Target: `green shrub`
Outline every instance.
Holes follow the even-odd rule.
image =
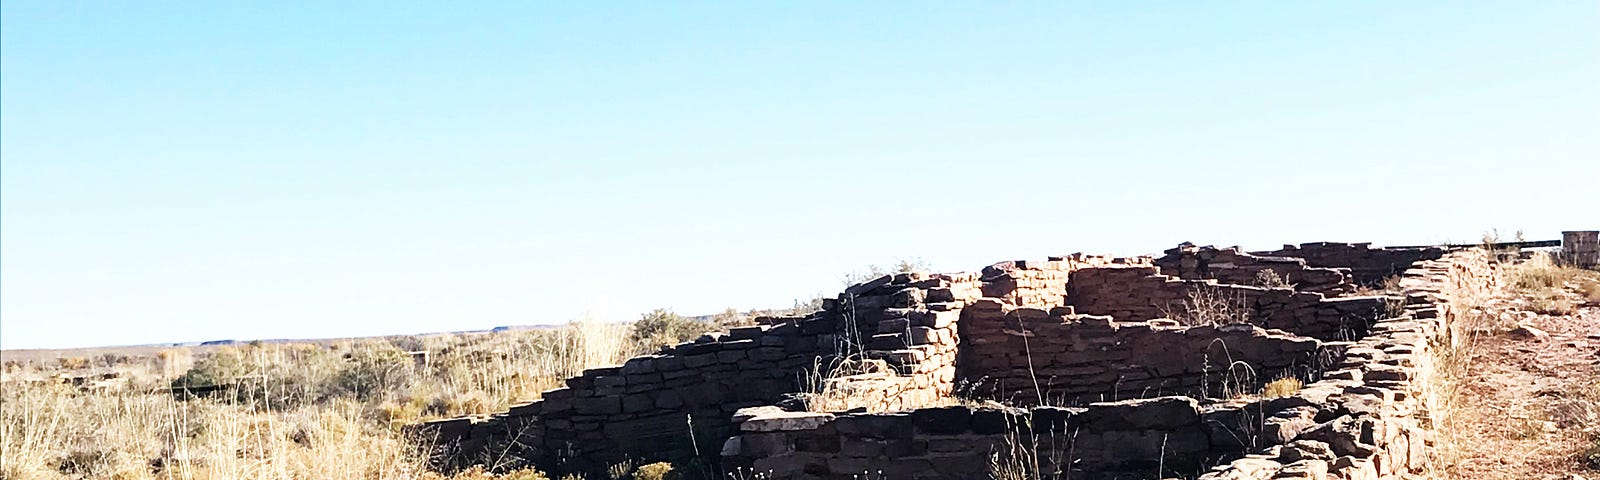
[[[336,386],[340,392],[349,394],[360,399],[380,398],[401,386],[409,384],[412,372],[410,355],[388,343],[371,343],[355,349],[347,355],[346,362],[335,377]]]
[[[630,333],[630,339],[636,343],[641,343],[657,346],[675,344],[692,339],[706,332],[710,325],[685,318],[667,309],[657,309],[642,315],[640,319],[631,326]]]
[[[239,378],[250,372],[243,353],[238,348],[224,347],[196,361],[190,369],[172,381],[171,386],[176,389],[209,387],[216,385],[231,385]]]

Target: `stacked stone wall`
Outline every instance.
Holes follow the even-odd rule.
[[[1325,340],[1347,340],[1364,336],[1369,325],[1384,313],[1390,300],[1380,296],[1342,297],[1329,298],[1319,293],[1299,291],[1292,288],[1268,288],[1243,285],[1220,284],[1213,280],[1187,280],[1159,273],[1155,267],[1087,268],[1073,271],[1065,302],[1079,313],[1110,316],[1126,322],[1164,318],[1183,319],[1197,315],[1196,304],[1223,304],[1234,313],[1226,322],[1246,322]]]
[[[1356,289],[1348,269],[1325,268],[1308,266],[1306,259],[1278,256],[1264,256],[1241,252],[1238,247],[1221,248],[1184,244],[1176,248],[1165,251],[1165,255],[1154,260],[1161,273],[1188,280],[1202,280],[1213,279],[1226,284],[1261,286],[1263,272],[1271,272],[1276,278],[1292,285],[1296,290],[1321,293],[1331,296],[1347,294]]]
[[[1282,249],[1271,251],[1251,252],[1256,255],[1303,258],[1309,266],[1329,268],[1349,268],[1356,282],[1366,285],[1379,285],[1389,277],[1401,274],[1419,261],[1440,259],[1447,251],[1437,247],[1410,247],[1372,248],[1369,243],[1316,242],[1293,245],[1285,245]]]
[[[1114,257],[1080,254],[1052,257],[1044,261],[1013,261],[997,263],[985,268],[980,272],[981,288],[980,297],[995,300],[1008,305],[1049,308],[1062,305],[1067,292],[1067,286],[1072,272],[1086,268],[1111,268],[1145,266],[1152,265],[1150,257]]]
[[[1425,380],[1436,344],[1449,341],[1454,313],[1452,300],[1493,285],[1497,276],[1481,251],[1460,251],[1438,260],[1421,262],[1403,273],[1404,305],[1394,317],[1375,320],[1365,337],[1349,342],[1325,342],[1238,326],[1210,330],[1183,328],[1165,321],[1121,322],[1073,313],[1070,308],[1009,310],[998,301],[976,301],[962,317],[964,363],[984,358],[989,369],[1019,371],[1021,363],[1006,353],[1019,345],[983,343],[1001,337],[973,332],[968,321],[1001,321],[989,327],[1008,337],[1031,340],[1024,350],[1050,344],[1049,337],[1075,339],[1059,343],[1071,352],[1113,352],[1114,362],[1158,364],[1150,358],[1187,345],[1173,339],[1186,335],[1217,338],[1235,334],[1257,352],[1298,352],[1313,344],[1332,354],[1320,378],[1291,395],[1277,398],[1204,392],[1204,403],[1188,397],[1161,397],[1090,403],[1082,407],[984,408],[944,407],[893,413],[840,415],[770,411],[748,414],[723,450],[728,465],[751,467],[778,479],[845,479],[870,473],[892,478],[956,479],[986,477],[990,460],[1024,455],[1043,477],[1080,479],[1196,477],[1207,480],[1259,480],[1289,478],[1383,480],[1409,478],[1426,470],[1429,461]],[[1125,342],[1148,345],[1143,357],[1127,358],[1113,346]],[[1284,361],[1269,353],[1252,359],[1263,364]],[[976,316],[980,311],[997,311],[999,315]],[[1032,365],[1061,365],[1053,359]],[[1008,332],[1007,321],[1020,323]]]
[[[1310,381],[1320,378],[1322,367],[1342,354],[1343,342],[1327,342],[1245,324],[1213,326],[1184,326],[1167,319],[1127,322],[1114,321],[1112,317],[1075,314],[1070,306],[1047,311],[1031,308],[1010,308],[996,303],[980,302],[966,308],[961,320],[961,335],[965,342],[960,372],[965,394],[977,398],[996,398],[1011,404],[1079,405],[1091,402],[1168,395],[1186,395],[1198,398],[1222,397],[1231,393],[1259,391],[1262,384],[1285,376]]]
[[[451,464],[505,466],[504,458],[526,458],[546,470],[597,473],[614,462],[668,460],[720,445],[730,466],[749,465],[788,473],[774,478],[845,478],[867,471],[902,472],[906,478],[968,478],[1003,446],[1014,451],[1019,440],[1048,467],[1077,472],[1072,478],[1169,475],[1195,477],[1208,465],[1223,464],[1205,478],[1268,478],[1253,475],[1343,472],[1347,478],[1418,470],[1423,462],[1416,379],[1433,340],[1450,338],[1448,299],[1492,281],[1482,270],[1483,256],[1460,251],[1403,272],[1405,314],[1395,319],[1394,297],[1329,297],[1321,292],[1222,284],[1263,269],[1320,276],[1313,262],[1262,260],[1233,250],[1210,257],[1224,259],[1184,279],[1184,251],[1175,259],[1178,276],[1164,275],[1152,260],[1073,255],[1040,262],[1004,262],[967,275],[897,274],[854,285],[814,314],[711,335],[612,367],[591,369],[535,401],[489,417],[436,421],[417,430],[436,436]],[[1169,319],[1197,289],[1241,301],[1252,325],[1181,325]],[[820,385],[856,387],[871,411],[907,410],[901,413],[816,414],[799,411]],[[959,393],[1025,405],[1043,402],[1055,406],[916,409]],[[1283,375],[1312,383],[1292,397],[1250,401],[1248,393]],[[819,381],[819,371],[850,360],[886,365],[886,372]],[[1371,272],[1411,254],[1350,247]],[[1302,284],[1303,288],[1343,291],[1327,277]]]
[[[1238,421],[1225,422],[1226,429],[1243,432],[1251,454],[1213,468],[1201,480],[1261,480],[1282,478],[1372,480],[1413,478],[1427,470],[1430,461],[1426,380],[1433,367],[1432,349],[1449,342],[1455,317],[1454,301],[1495,285],[1498,278],[1495,267],[1481,250],[1464,250],[1451,253],[1437,260],[1422,261],[1405,271],[1401,284],[1407,295],[1406,315],[1377,322],[1371,335],[1356,342],[1324,380],[1308,385],[1295,396],[1250,404],[1238,409]]]
[[[1071,271],[1078,268],[1150,264],[1148,258],[1129,259],[1075,254],[1042,261],[1002,262],[977,273],[949,274],[908,273],[889,275],[851,286],[834,299],[825,300],[823,310],[807,317],[766,319],[762,325],[709,335],[616,366],[590,369],[566,381],[566,387],[545,392],[540,399],[492,416],[448,419],[415,427],[416,433],[433,437],[444,449],[445,466],[500,465],[495,459],[521,458],[553,470],[596,472],[623,460],[650,461],[686,455],[694,446],[691,439],[714,446],[732,434],[731,415],[740,408],[778,403],[799,404],[816,399],[805,394],[829,387],[851,391],[853,400],[873,410],[901,409],[953,395],[960,340],[956,326],[963,308],[987,294],[1009,304],[1060,305]],[[829,378],[836,366],[867,363],[886,365],[889,371]]]
[[[1092,480],[1116,478],[1163,478],[1169,474],[1192,476],[1215,459],[1212,436],[1198,402],[1184,396],[1093,403],[1081,408],[1042,406],[1024,409],[995,406],[956,406],[918,409],[907,412],[850,414],[802,413],[751,409],[742,415],[739,435],[728,440],[722,451],[726,467],[747,468],[773,479],[855,480],[865,478],[952,479],[990,478],[992,461],[1024,463],[1042,472],[1059,472],[1065,478]]]
[[[660,459],[692,449],[692,437],[714,442],[730,432],[729,418],[738,408],[779,402],[785,394],[800,391],[816,357],[832,354],[835,340],[833,320],[824,315],[801,319],[789,319],[770,325],[735,329],[726,335],[701,337],[698,341],[665,348],[660,354],[629,359],[624,365],[586,370],[583,374],[566,380],[566,387],[544,392],[540,400],[513,407],[506,412],[486,418],[454,419],[422,425],[420,433],[436,436],[437,443],[446,447],[447,466],[504,465],[504,459],[526,459],[547,468],[569,471],[594,471],[627,459]]]

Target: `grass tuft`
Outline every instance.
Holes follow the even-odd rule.
[[[1300,379],[1293,377],[1283,377],[1268,383],[1262,388],[1261,395],[1266,398],[1282,398],[1292,396],[1299,392],[1304,385]]]

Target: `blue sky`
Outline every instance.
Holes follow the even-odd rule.
[[[1184,241],[1258,248],[1323,240],[1406,244],[1475,239],[1491,226],[1545,240],[1565,229],[1595,229],[1600,137],[1600,2],[1198,2],[904,3],[882,2],[518,2],[445,5],[420,2],[4,2],[0,23],[0,347],[17,348],[429,332],[566,321],[585,314],[621,320],[658,306],[698,315],[732,307],[787,306],[792,299],[838,290],[845,272],[915,256],[944,271],[974,270],[994,261],[1076,252],[1150,254]]]

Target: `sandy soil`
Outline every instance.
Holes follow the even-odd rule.
[[[1600,473],[1587,467],[1582,457],[1594,446],[1600,432],[1600,337],[1600,306],[1585,305],[1572,315],[1558,316],[1542,315],[1524,310],[1525,301],[1509,296],[1491,300],[1483,309],[1496,320],[1479,332],[1478,342],[1468,351],[1471,360],[1465,375],[1461,375],[1457,414],[1451,424],[1466,441],[1448,472],[1452,478],[1477,479],[1600,479]]]

